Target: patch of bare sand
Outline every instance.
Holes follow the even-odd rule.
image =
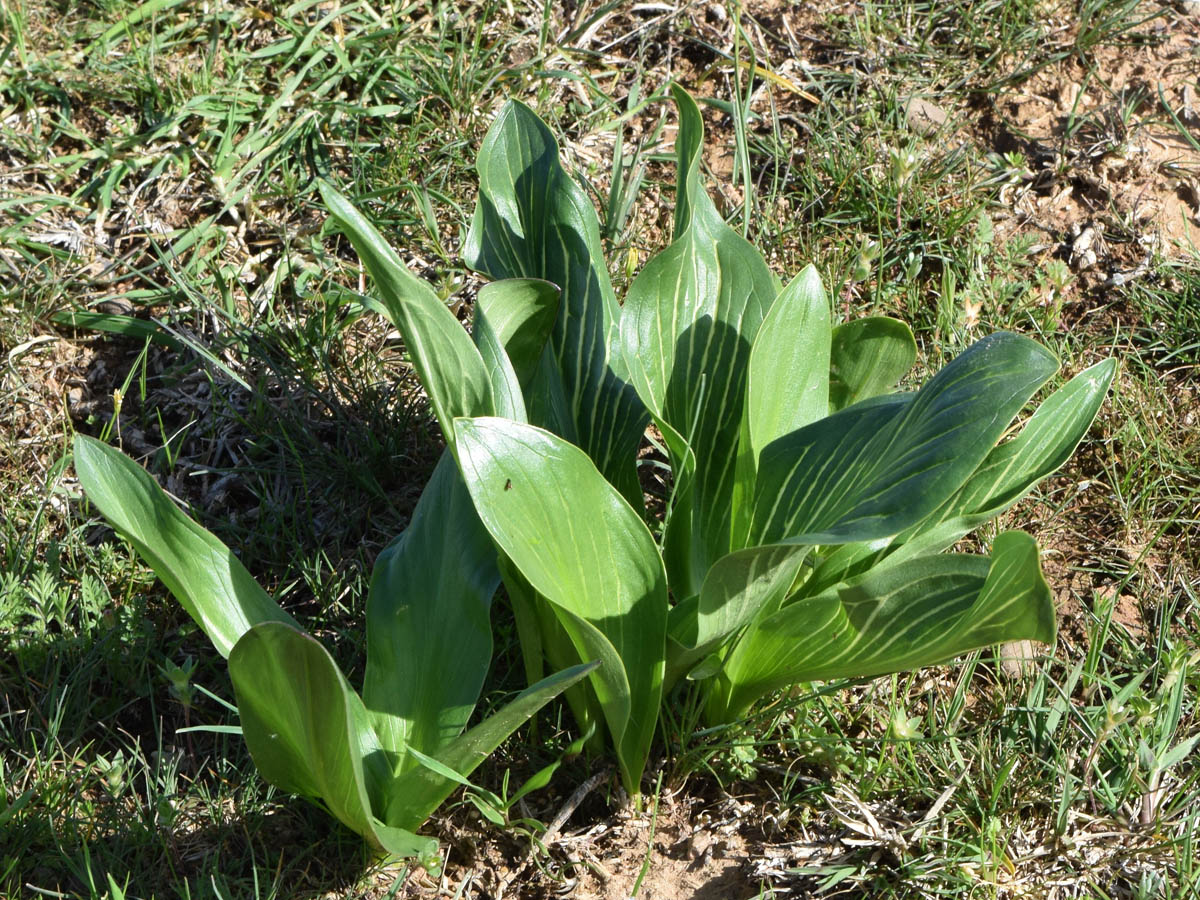
[[[1022,184],[1003,195],[1022,224],[1039,228],[1067,244],[1072,268],[1091,271],[1119,284],[1150,250],[1177,256],[1200,253],[1200,150],[1195,135],[1200,134],[1200,102],[1197,98],[1197,78],[1200,74],[1200,18],[1168,12],[1137,45],[1095,48],[1085,62],[1075,55],[1038,72],[1014,90],[991,95],[980,123],[996,151],[1020,151],[1032,164]],[[1092,244],[1074,254],[1074,243],[1090,227]],[[1120,235],[1119,241],[1105,241],[1104,233]]]

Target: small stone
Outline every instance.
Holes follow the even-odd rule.
[[[945,124],[948,117],[946,112],[939,107],[927,100],[918,96],[912,96],[904,105],[905,119],[908,126],[921,135],[928,136],[938,132]]]

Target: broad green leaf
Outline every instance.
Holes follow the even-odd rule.
[[[264,622],[283,622],[299,629],[299,625],[266,594],[226,545],[183,513],[145,470],[121,452],[94,439],[78,434],[73,442],[75,467],[84,491],[117,532],[127,539],[202,629],[223,657],[228,657],[235,644],[251,626]]]
[[[627,790],[637,792],[658,714],[663,679],[667,606],[666,578],[656,544],[643,521],[580,449],[542,429],[493,417],[458,420],[459,463],[478,512],[499,547],[540,595],[553,605],[582,659],[599,659],[604,665],[591,677],[617,750]]]
[[[629,377],[642,400],[658,422],[665,422],[689,445],[695,456],[694,476],[675,487],[675,503],[664,541],[671,562],[671,589],[680,597],[697,593],[707,567],[730,550],[730,511],[737,446],[751,346],[776,293],[774,278],[759,252],[724,222],[701,183],[699,166],[704,126],[696,103],[677,86],[672,92],[681,116],[677,142],[677,199],[674,243],[647,264],[628,289],[621,320],[621,343]],[[670,545],[680,542],[670,531],[683,530],[688,546],[681,551]],[[684,461],[672,458],[677,474]]]
[[[351,241],[379,291],[390,319],[400,332],[448,444],[453,445],[453,418],[460,416],[485,415],[493,412],[491,379],[482,357],[469,336],[454,315],[425,282],[411,274],[397,255],[368,220],[345,198],[322,181],[320,187],[324,202],[341,229]]]
[[[537,593],[508,557],[500,556],[500,567],[504,583],[513,612],[525,670],[527,684],[532,685],[543,678],[546,663],[554,670],[564,670],[578,661],[580,655],[571,638],[560,622],[552,605]],[[581,732],[589,734],[589,747],[598,752],[605,751],[604,713],[594,689],[585,681],[568,687],[563,694]]]
[[[509,101],[491,127],[481,146],[476,165],[480,181],[479,199],[463,251],[467,264],[493,278],[539,278],[559,286],[563,294],[549,345],[550,364],[541,366],[525,394],[533,423],[555,429],[586,450],[606,477],[632,499],[639,498],[634,462],[646,416],[634,392],[623,379],[620,360],[610,351],[620,313],[602,254],[597,216],[586,194],[561,166],[557,142],[549,129],[531,109],[516,101]],[[565,402],[570,422],[546,421],[556,410],[559,396]]]
[[[1091,425],[1109,389],[1116,370],[1115,360],[1109,359],[1088,368],[1051,395],[1038,408],[1016,437],[994,448],[968,481],[930,516],[898,535],[887,549],[878,550],[862,544],[845,544],[823,561],[814,574],[811,589],[815,594],[873,565],[894,564],[913,557],[945,550],[965,535],[1008,508],[1067,461]]]
[[[996,537],[991,558],[945,554],[919,558],[864,576],[851,584],[787,606],[756,624],[731,651],[714,691],[709,711],[717,722],[739,717],[750,704],[767,692],[797,682],[871,676],[945,662],[971,650],[1001,642],[1026,639],[1052,643],[1056,631],[1052,595],[1041,574],[1036,543],[1025,533],[1014,531]]]
[[[744,549],[728,554],[712,566],[705,578],[700,594],[673,607],[668,615],[668,651],[666,685],[668,690],[678,679],[766,609],[777,610],[794,581],[809,548],[793,545],[773,545]]]
[[[483,312],[499,338],[524,391],[528,389],[533,380],[558,315],[560,296],[558,288],[552,283],[537,279],[513,278],[488,283],[481,288],[476,299],[477,308]]]
[[[759,454],[772,441],[825,417],[829,410],[830,337],[831,331],[829,302],[815,267],[810,265],[792,280],[775,299],[756,337],[750,354],[742,432],[739,436],[737,468],[732,506],[735,523],[731,545],[735,548],[743,547],[750,520],[753,487]]]
[[[378,822],[376,812],[382,810],[391,772],[362,702],[351,689],[328,652],[316,640],[286,624],[272,622],[256,625],[243,635],[229,656],[229,666],[245,739],[260,775],[283,790],[318,799],[341,822],[387,851],[402,856],[429,856],[436,842]]]
[[[929,515],[959,488],[980,465],[1018,411],[1058,367],[1051,353],[1027,338],[1001,332],[978,341],[939,372],[916,395],[886,395],[865,401],[779,439],[763,450],[756,487],[751,544],[791,541],[810,544],[832,544],[889,538]]]
[[[367,656],[362,695],[381,742],[395,766],[404,764],[403,752],[408,743],[433,756],[463,732],[477,700],[493,654],[489,610],[499,579],[495,548],[476,511],[452,456],[445,451],[420,498],[407,529],[381,552],[373,571],[367,605]]]
[[[867,317],[840,324],[832,332],[830,387],[830,407],[833,412],[891,390],[912,367],[916,360],[917,348],[913,334],[906,323],[886,317]]]
[[[946,512],[972,517],[985,516],[990,519],[1020,499],[1037,483],[1061,467],[1070,457],[1094,420],[1115,376],[1116,359],[1108,359],[1094,365],[1076,376],[1042,403],[1017,436],[993,449],[983,463],[946,507]]]
[[[829,301],[815,267],[810,265],[794,278],[775,299],[755,339],[749,362],[746,406],[751,443],[756,458],[769,443],[789,433],[826,417],[829,410],[830,335],[831,331]]]
[[[527,415],[522,389],[516,372],[509,358],[499,335],[494,329],[482,307],[476,303],[474,310],[472,336],[482,359],[491,385],[491,407],[495,414],[518,421],[527,421]]]
[[[510,735],[553,698],[586,676],[596,668],[597,663],[585,663],[557,673],[528,688],[498,712],[463,734],[437,754],[432,754],[440,764],[465,778]],[[424,766],[414,765],[409,767],[387,787],[387,822],[415,829],[428,818],[457,786],[458,781],[437,773]]]

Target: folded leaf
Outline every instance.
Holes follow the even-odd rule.
[[[352,691],[328,652],[315,640],[291,626],[279,623],[265,623],[254,626],[238,641],[228,660],[245,740],[261,776],[285,791],[318,799],[340,821],[382,849],[400,856],[431,856],[437,842],[377,821],[392,773],[360,698]]]
[[[777,296],[754,340],[748,366],[742,431],[739,438],[732,512],[734,523],[731,545],[734,549],[744,547],[750,522],[753,487],[760,453],[770,442],[827,416],[829,407],[830,335],[831,331],[829,302],[815,268],[810,265],[792,280]]]
[[[945,662],[959,655],[995,643],[1025,639],[1051,643],[1056,632],[1053,599],[1041,573],[1036,543],[1025,533],[1012,530],[996,537],[991,558],[947,554],[919,558],[866,575],[854,583],[790,605],[756,623],[729,654],[708,709],[713,722],[738,718],[753,701],[769,691],[802,681],[871,676]]]
[[[608,479],[633,501],[640,498],[633,461],[645,424],[645,413],[635,394],[623,378],[620,361],[610,351],[620,313],[603,258],[597,217],[589,198],[560,165],[557,142],[548,127],[526,105],[510,100],[490,128],[479,151],[476,165],[480,181],[479,199],[462,253],[468,265],[494,278],[542,278],[562,288],[561,304],[549,345],[554,364],[541,366],[526,393],[527,407],[549,413],[558,407],[552,398],[563,397],[570,421],[562,424],[534,416],[533,423],[561,431],[562,435],[585,449]]]
[[[500,336],[494,329],[482,305],[475,304],[472,336],[482,359],[491,385],[491,408],[495,414],[518,421],[527,421],[527,413],[522,389],[516,372],[508,356]]]
[[[874,565],[893,564],[924,554],[940,552],[1012,505],[1065,463],[1091,426],[1115,375],[1117,361],[1109,359],[1088,368],[1044,400],[1017,436],[993,449],[969,480],[932,514],[896,537],[887,548],[881,550],[862,544],[849,544],[839,548],[821,563],[814,574],[809,590],[815,594]]]
[[[658,549],[643,521],[579,448],[542,429],[501,419],[482,418],[458,420],[459,462],[475,506],[496,543],[539,594],[552,604],[582,659],[600,659],[604,665],[591,677],[614,741],[627,790],[636,793],[656,724],[663,680],[667,605],[666,579]]]
[[[146,471],[121,452],[89,437],[77,435],[74,440],[74,464],[84,491],[117,532],[127,539],[202,629],[223,657],[228,657],[235,644],[251,626],[264,622],[283,622],[299,629],[299,625],[268,596],[225,544],[182,512]]]
[[[689,670],[766,610],[775,611],[781,604],[794,581],[808,551],[807,547],[792,545],[774,545],[735,551],[722,558],[707,573],[700,594],[673,607],[668,616],[669,634],[666,685],[667,690]]]
[[[926,517],[950,496],[975,472],[1017,412],[1058,367],[1054,357],[1034,341],[1009,333],[999,333],[980,340],[944,368],[911,398],[887,394],[861,403],[772,442],[761,454],[750,543],[767,544],[788,541],[812,544],[831,544],[888,538]]]
[[[550,339],[559,310],[560,292],[555,285],[547,281],[528,278],[512,278],[489,283],[481,288],[476,299],[477,308],[483,311],[499,338],[524,390],[528,389],[536,374],[539,362]]]
[[[704,126],[696,102],[677,86],[672,90],[681,118],[676,144],[678,183],[674,242],[646,265],[630,286],[621,317],[621,341],[630,379],[647,408],[682,437],[695,454],[695,477],[675,487],[675,503],[664,539],[672,565],[671,588],[680,597],[697,593],[706,570],[730,549],[730,506],[734,481],[734,466],[751,346],[776,293],[774,278],[759,252],[725,223],[702,186],[699,168]],[[689,546],[681,550],[671,548],[673,529],[683,529]],[[671,459],[677,470],[683,460]]]
[[[404,765],[404,750],[408,743],[433,756],[461,734],[475,706],[493,655],[489,608],[499,581],[495,548],[476,511],[452,456],[444,452],[418,503],[407,529],[380,554],[373,571],[367,605],[367,658],[362,695],[381,742],[395,766]]]

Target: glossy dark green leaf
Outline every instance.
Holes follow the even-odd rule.
[[[433,756],[463,732],[477,700],[493,654],[489,609],[499,580],[495,548],[476,511],[453,458],[446,451],[441,458],[418,503],[407,529],[380,554],[373,572],[367,604],[367,658],[362,695],[381,742],[395,765],[401,765],[406,744]]]
[[[561,304],[550,341],[550,364],[539,367],[533,382],[525,392],[533,423],[552,428],[585,449],[605,475],[631,499],[639,497],[633,459],[645,425],[645,413],[621,371],[622,362],[610,352],[620,313],[602,254],[597,216],[586,194],[562,168],[555,136],[531,109],[516,101],[509,101],[491,127],[481,146],[476,165],[480,181],[479,199],[463,251],[468,264],[493,278],[541,278],[561,287]],[[545,421],[555,410],[561,396],[570,420],[566,422]],[[534,399],[542,394],[551,399],[544,403]]]
[[[246,743],[262,777],[286,791],[318,799],[337,819],[378,846],[399,856],[428,856],[436,843],[394,826],[382,826],[378,819],[391,778],[390,767],[361,700],[353,692],[328,652],[318,642],[287,624],[265,623],[253,627],[240,638],[229,657],[229,666]]]
[[[299,625],[267,595],[226,545],[183,513],[142,468],[118,450],[91,438],[78,434],[74,441],[74,464],[86,495],[119,534],[127,539],[202,629],[222,656],[227,658],[235,644],[251,626],[264,622],[283,622],[299,629]]]
[[[331,214],[354,246],[363,264],[371,276],[392,322],[400,332],[447,442],[453,446],[453,418],[460,416],[485,415],[493,412],[490,374],[476,346],[454,315],[425,282],[411,274],[397,255],[368,220],[347,200],[326,183],[320,182],[322,197]]]
[[[734,482],[736,453],[752,342],[777,293],[774,279],[759,252],[725,223],[702,186],[699,166],[704,127],[697,105],[683,90],[672,89],[681,120],[677,141],[677,184],[675,240],[667,249],[649,261],[628,290],[621,321],[621,342],[630,380],[657,421],[668,424],[694,452],[695,470],[685,482],[677,478],[673,509],[664,542],[668,545],[672,590],[681,597],[698,593],[705,571],[730,548],[730,507]],[[674,548],[680,531],[687,536],[685,549]],[[678,476],[684,460],[671,459]]]
[[[891,390],[916,362],[917,348],[913,334],[906,323],[886,317],[866,317],[841,324],[833,330],[830,357],[830,410],[836,411]]]
[[[1058,367],[1054,356],[1033,341],[1008,333],[999,333],[979,341],[946,366],[915,395],[886,395],[863,402],[772,442],[761,454],[750,543],[767,544],[788,541],[810,544],[830,544],[887,539],[925,518],[963,485],[995,445],[1014,416]]]
[[[603,664],[591,679],[617,750],[626,789],[637,792],[657,719],[664,671],[667,605],[666,577],[655,541],[638,514],[603,477],[583,451],[545,430],[497,418],[458,420],[459,462],[477,510],[498,546],[542,597],[552,604],[582,660],[599,659]]]
[[[872,676],[945,662],[965,652],[1000,642],[1026,639],[1052,643],[1056,631],[1053,598],[1039,568],[1037,544],[1026,534],[1014,531],[1001,534],[994,542],[991,558],[945,554],[919,558],[866,575],[852,584],[788,605],[771,616],[757,621],[732,650],[714,688],[708,712],[715,722],[738,718],[753,701],[772,690],[803,681]]]

